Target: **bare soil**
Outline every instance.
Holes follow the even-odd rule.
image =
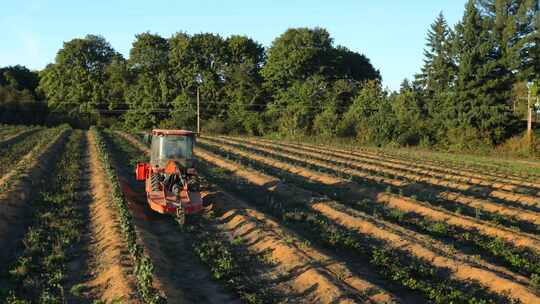
[[[461,182],[436,178],[429,175],[424,176],[406,171],[387,168],[383,165],[377,165],[366,163],[354,163],[333,159],[332,161],[342,166],[347,166],[353,169],[342,170],[346,172],[351,170],[356,174],[366,177],[371,175],[363,171],[379,172],[395,176],[399,176],[413,182],[417,182],[433,186],[443,187],[463,192],[476,193],[480,195],[531,206],[537,206],[540,202],[540,198],[533,195],[529,195],[510,192],[505,190],[483,188],[473,184],[468,184]],[[283,155],[293,159],[307,162],[315,165],[329,167],[322,162],[314,159],[308,159],[280,152],[264,146],[264,144],[249,144],[236,139],[234,140],[220,138],[220,140],[232,143],[239,143],[247,147],[253,148],[262,151],[279,155]],[[402,181],[398,182],[403,186],[406,182]],[[295,149],[285,148],[281,148],[293,151]],[[330,165],[330,168],[335,167]]]
[[[322,184],[331,186],[343,193],[352,202],[368,198],[373,200],[378,203],[388,204],[392,207],[405,211],[412,211],[428,217],[434,220],[448,221],[449,224],[457,225],[464,228],[474,228],[487,235],[501,238],[518,246],[524,246],[535,251],[540,252],[540,238],[535,235],[527,233],[514,231],[500,226],[495,226],[487,222],[449,212],[443,209],[434,207],[406,197],[398,196],[368,188],[346,180],[304,168],[292,165],[269,158],[254,154],[248,153],[233,147],[221,144],[220,149],[252,159],[313,181]]]
[[[520,299],[526,303],[540,301],[538,297],[524,285],[516,282],[525,278],[510,279],[495,272],[490,271],[482,267],[475,266],[469,263],[442,255],[414,240],[409,239],[391,231],[386,228],[382,228],[366,220],[335,209],[325,203],[317,203],[311,204],[311,207],[336,222],[346,227],[359,232],[376,238],[385,241],[387,245],[397,249],[405,250],[422,259],[429,261],[433,265],[437,267],[449,269],[452,277],[457,280],[466,281],[473,280],[478,282],[494,292],[502,294],[510,293],[512,296]],[[248,171],[243,169],[239,166],[213,156],[209,153],[200,151],[200,148],[197,152],[198,157],[233,171],[235,175],[240,175],[240,176],[256,183],[261,182],[265,178],[263,174]],[[284,191],[278,187],[274,187],[274,191]],[[254,178],[248,178],[251,173]],[[264,184],[269,185],[268,180]],[[299,191],[293,191],[295,194]],[[286,195],[291,194],[288,191]]]
[[[455,202],[485,211],[514,217],[521,220],[530,222],[540,226],[540,214],[536,212],[530,211],[520,208],[513,207],[495,203],[490,201],[451,191],[435,191],[428,188],[412,185],[411,188],[417,188],[416,192],[424,192],[432,194],[441,199]],[[371,175],[361,171],[355,170],[356,166],[354,161],[347,161],[344,157],[338,156],[330,158],[326,155],[335,155],[335,154],[324,152],[315,152],[310,150],[292,149],[285,149],[297,153],[305,154],[307,158],[300,158],[285,154],[280,153],[273,150],[277,155],[285,155],[292,158],[305,161],[312,156],[319,158],[327,158],[332,162],[336,162],[336,159],[341,159],[345,161],[339,161],[340,164],[351,169],[344,169],[343,172],[352,175],[377,182],[398,187],[407,187],[407,183],[401,180],[380,177]],[[335,166],[321,161],[317,161],[310,159],[309,162],[325,168],[331,169],[342,170],[341,168],[335,168]],[[271,145],[280,148],[279,145]],[[240,140],[232,142],[242,142]]]
[[[322,150],[329,155],[355,160],[366,161],[375,161],[387,164],[404,165],[407,169],[418,170],[417,172],[428,170],[433,173],[448,177],[457,179],[464,182],[469,182],[481,185],[504,189],[510,191],[519,190],[524,187],[536,188],[540,191],[540,183],[519,178],[504,177],[500,175],[493,175],[465,169],[455,169],[448,166],[436,165],[427,160],[422,161],[418,160],[407,159],[398,155],[392,155],[365,150],[347,150],[334,147],[324,147],[307,144],[299,143],[277,142],[264,139],[249,139],[255,142],[263,142],[302,149],[307,151],[318,152]]]
[[[137,297],[136,281],[133,272],[133,265],[119,229],[119,220],[114,208],[110,195],[110,182],[99,159],[95,141],[91,133],[87,133],[89,154],[88,159],[88,175],[90,179],[90,188],[92,199],[89,205],[90,212],[91,250],[91,277],[86,283],[94,297],[102,300],[108,303],[113,300],[118,300],[124,303],[140,303]]]

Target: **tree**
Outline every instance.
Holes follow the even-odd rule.
[[[374,68],[366,56],[350,50],[343,46],[338,46],[331,51],[332,60],[331,64],[333,71],[330,77],[334,79],[338,79],[354,81],[359,83],[371,80],[376,80],[381,81],[380,72]]]
[[[490,27],[496,40],[497,46],[501,51],[504,64],[509,73],[519,81],[525,81],[534,79],[539,72],[538,68],[540,41],[540,37],[538,33],[539,11],[539,0],[479,0],[479,7],[480,11],[490,23]]]
[[[176,96],[185,96],[189,99],[182,97],[185,103],[190,100],[194,101],[197,88],[199,88],[202,101],[201,106],[201,115],[202,119],[208,119],[212,117],[219,117],[224,118],[226,114],[226,106],[222,101],[224,77],[227,57],[226,44],[221,36],[209,33],[202,33],[191,36],[184,33],[177,33],[170,40],[171,50],[169,56],[169,63],[171,70],[172,79],[176,86],[174,90]]]
[[[456,70],[456,66],[453,60],[452,47],[452,40],[451,42],[452,33],[448,26],[444,16],[441,12],[428,31],[427,38],[427,47],[424,51],[424,64],[419,75],[416,76],[416,80],[425,92],[429,99],[449,90],[453,84]]]
[[[59,50],[53,64],[49,64],[40,74],[39,88],[47,99],[49,108],[55,111],[62,111],[72,117],[78,117],[79,113],[91,113],[96,109],[103,109],[108,108],[106,82],[106,69],[113,59],[119,56],[104,38],[96,35],[88,35],[84,38],[77,38],[63,44],[63,48]]]
[[[276,128],[280,134],[294,137],[312,134],[314,118],[321,112],[325,105],[329,100],[327,94],[330,88],[328,83],[324,80],[322,76],[317,75],[309,78],[304,81],[295,81],[287,90],[281,91],[277,94],[274,101],[268,105],[267,115],[275,130]]]
[[[239,132],[245,132],[252,135],[262,133],[262,122],[260,114],[264,111],[266,103],[261,86],[262,82],[260,72],[264,59],[264,48],[260,44],[249,38],[244,36],[231,36],[225,40],[227,56],[226,61],[227,65],[224,69],[223,101],[227,104],[227,124],[230,129]]]
[[[432,132],[431,136],[438,138],[446,136],[445,123],[448,113],[454,105],[447,102],[454,88],[456,79],[457,69],[453,47],[455,36],[454,32],[449,28],[444,15],[440,13],[428,31],[426,48],[424,51],[424,64],[420,73],[415,76],[414,88],[402,88],[401,92],[404,96],[397,98],[396,102],[402,102],[422,100],[424,104],[422,107],[426,111],[422,119],[430,121]]]
[[[325,77],[329,75],[331,69],[330,64],[332,49],[332,40],[329,33],[325,29],[319,28],[310,29],[308,28],[294,28],[287,31],[273,41],[272,46],[268,49],[267,61],[261,72],[264,78],[266,86],[274,92],[287,89],[294,81],[304,81],[313,76],[317,75]]]
[[[502,59],[502,50],[497,47],[496,37],[493,32],[489,30],[490,23],[488,19],[483,18],[475,5],[475,1],[470,0],[467,5],[463,20],[456,28],[457,36],[456,47],[459,66],[454,99],[456,104],[450,105],[453,109],[449,119],[455,134],[469,134],[476,132],[476,139],[488,144],[498,143],[508,136],[508,126],[512,124],[513,118],[510,111],[509,99],[512,83]],[[470,139],[457,139],[470,142]],[[465,133],[459,130],[468,130]]]
[[[168,59],[169,46],[168,41],[158,35],[148,33],[137,34],[130,51],[130,56],[127,62],[129,71],[133,74],[133,81],[130,85],[127,94],[126,102],[128,103],[129,109],[124,115],[124,119],[127,126],[135,128],[147,128],[156,126],[162,121],[168,118],[168,109],[170,109],[169,75],[167,57]]]
[[[382,88],[380,82],[373,80],[365,83],[357,95],[353,100],[352,104],[344,115],[338,126],[338,134],[341,136],[354,136],[362,142],[373,143],[381,145],[393,141],[397,136],[397,130],[396,117],[392,107],[392,103],[387,94]]]
[[[422,95],[419,90],[409,83],[407,79],[403,81],[399,94],[395,94],[390,97],[392,106],[392,110],[395,115],[397,127],[396,131],[397,136],[396,142],[401,145],[432,144],[436,130],[428,118],[428,109],[425,100],[425,95]]]
[[[16,66],[11,66],[0,68],[0,86],[8,86],[12,88],[20,91],[27,90],[36,97],[36,90],[39,84],[39,76],[37,72],[31,71],[27,68],[23,66],[19,65],[14,65]]]

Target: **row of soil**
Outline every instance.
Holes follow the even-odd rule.
[[[325,153],[310,151],[305,151],[298,149],[283,149],[276,145],[271,145],[251,144],[252,141],[232,140],[220,138],[213,138],[225,144],[236,145],[240,144],[245,148],[250,148],[259,153],[263,152],[284,157],[290,160],[321,168],[327,172],[339,176],[346,174],[350,176],[353,180],[361,182],[369,181],[380,187],[393,187],[400,193],[407,196],[414,196],[429,200],[435,200],[446,201],[450,203],[456,203],[487,212],[506,217],[510,219],[506,224],[513,224],[514,220],[522,221],[521,226],[532,232],[538,232],[536,228],[540,223],[540,209],[535,206],[523,205],[519,203],[495,202],[447,190],[440,187],[435,189],[429,185],[410,184],[400,179],[402,175],[397,175],[393,177],[386,175],[382,177],[374,174],[378,171],[365,171],[353,162],[347,160],[343,157],[335,156],[328,158]]]
[[[395,168],[430,176],[446,179],[455,180],[466,183],[497,189],[534,194],[536,195],[540,189],[540,183],[519,179],[497,177],[472,171],[454,169],[450,166],[433,165],[428,162],[422,162],[398,156],[393,156],[385,154],[359,150],[346,150],[333,147],[323,147],[306,144],[282,142],[254,138],[249,140],[252,142],[262,142],[291,148],[300,149],[307,152],[320,152],[324,150],[325,155],[345,159],[351,161],[357,161],[361,162],[372,163],[390,168]],[[236,137],[230,139],[241,139]]]
[[[0,146],[0,177],[8,172],[26,155],[47,138],[50,139],[55,133],[57,129],[53,128],[51,129],[41,130],[39,131],[35,130],[27,131],[13,139],[9,144]]]
[[[14,165],[11,171],[0,179],[0,248],[4,249],[0,252],[0,264],[4,264],[13,254],[13,242],[21,239],[29,222],[26,216],[31,213],[31,208],[27,207],[28,202],[37,195],[34,186],[40,182],[43,177],[47,175],[47,165],[56,158],[66,139],[69,132],[66,128],[56,128],[48,131],[49,137],[47,141],[41,140],[34,149],[20,161]]]
[[[391,280],[406,288],[419,291],[432,300],[444,302],[451,298],[460,299],[471,297],[471,293],[486,292],[483,288],[467,281],[467,287],[460,286],[461,282],[449,280],[445,270],[437,269],[425,261],[420,260],[408,251],[403,251],[387,244],[388,240],[374,238],[370,235],[374,230],[368,232],[359,230],[365,229],[365,224],[370,225],[368,221],[353,217],[352,221],[354,228],[334,218],[329,221],[330,213],[324,211],[321,203],[313,204],[321,209],[306,206],[307,196],[300,200],[297,194],[301,189],[291,190],[277,180],[266,177],[259,173],[247,173],[237,165],[225,162],[221,159],[199,150],[197,156],[204,159],[210,163],[218,164],[225,172],[213,171],[208,174],[226,185],[228,189],[236,189],[239,195],[250,195],[250,201],[257,202],[257,206],[267,212],[271,212],[280,220],[280,224],[289,226],[312,241],[319,243],[328,247],[341,257],[346,256],[358,264],[368,264],[384,268],[368,271],[368,273],[382,272]],[[404,237],[385,231],[382,235],[390,234],[399,239],[394,242],[415,246],[415,242],[407,241]],[[199,169],[204,168],[208,163],[199,164]],[[485,276],[493,278],[489,271]],[[375,225],[371,224],[370,228],[377,229]],[[467,290],[464,294],[459,287]],[[374,254],[370,259],[366,255]],[[516,287],[524,292],[523,287]],[[386,246],[394,249],[386,250]],[[333,222],[340,222],[339,225]]]
[[[316,302],[368,302],[387,303],[397,301],[390,291],[383,290],[379,285],[382,280],[373,274],[361,264],[350,264],[349,261],[337,260],[323,250],[313,247],[310,242],[297,233],[285,228],[274,219],[263,212],[256,210],[253,205],[258,206],[253,197],[244,197],[249,204],[222,191],[212,191],[207,188],[204,192],[206,201],[212,202],[220,207],[214,209],[215,219],[218,223],[217,229],[235,242],[240,242],[245,245],[246,255],[264,255],[267,260],[273,261],[273,268],[267,269],[255,276],[275,277],[272,284],[266,286],[282,296],[266,300],[270,302],[279,302],[285,299],[291,302],[311,303]],[[215,172],[209,171],[209,163],[201,164],[197,166],[208,180],[216,181]],[[148,150],[134,139],[122,134],[129,141],[143,150]],[[211,182],[207,187],[216,188]]]
[[[498,301],[493,293],[499,293],[503,296],[508,293],[525,301],[538,300],[535,294],[518,282],[523,279],[508,273],[500,274],[501,270],[486,263],[479,265],[463,261],[439,250],[441,244],[430,242],[387,222],[379,220],[360,211],[354,210],[336,202],[329,201],[311,192],[285,184],[280,184],[279,180],[264,174],[243,169],[240,165],[229,163],[220,158],[199,150],[196,155],[223,168],[229,167],[222,178],[235,176],[243,180],[240,185],[247,183],[261,196],[265,192],[273,196],[265,206],[284,217],[283,225],[298,224],[298,230],[313,233],[310,237],[312,241],[318,240],[340,251],[344,251],[358,259],[363,256],[374,266],[380,267],[377,272],[387,275],[387,279],[395,280],[403,286],[419,292],[424,296],[435,302],[460,301],[482,298]],[[383,254],[384,263],[379,265],[378,254]],[[241,189],[244,193],[249,186],[244,186]],[[332,233],[327,235],[321,232]]]
[[[153,279],[150,264],[143,265],[141,261],[144,257],[136,244],[137,240],[125,201],[121,195],[118,179],[110,161],[110,157],[101,134],[96,130],[92,129],[86,136],[88,144],[88,162],[87,169],[91,194],[90,211],[90,235],[92,252],[97,253],[92,260],[93,269],[90,280],[83,285],[99,292],[98,298],[107,303],[116,301],[134,303],[158,303],[164,300],[153,290]],[[145,283],[140,283],[141,279],[145,279]],[[142,276],[137,275],[143,270]]]
[[[368,178],[376,175],[388,178],[391,180],[396,180],[400,187],[412,187],[418,189],[423,189],[427,188],[432,189],[438,192],[450,189],[460,194],[480,198],[489,198],[502,204],[510,204],[536,210],[540,210],[536,205],[540,200],[540,198],[533,195],[529,195],[509,192],[504,190],[499,190],[442,179],[410,173],[403,169],[394,169],[386,168],[385,165],[362,162],[352,162],[322,155],[317,155],[291,148],[287,148],[272,144],[258,143],[251,143],[241,140],[232,140],[220,138],[221,140],[236,143],[240,143],[247,147],[270,153],[276,154],[298,160],[303,160],[307,155],[311,164],[319,165],[329,164],[328,168],[343,168],[348,171],[353,170],[354,173],[364,178]]]
[[[145,303],[165,303],[167,300],[160,289],[159,281],[155,280],[154,270],[155,266],[142,242],[143,238],[136,228],[135,220],[130,211],[129,204],[123,192],[123,185],[122,180],[119,176],[114,157],[114,153],[111,149],[106,135],[93,126],[90,131],[90,137],[95,143],[97,154],[106,177],[110,194],[111,205],[107,206],[114,211],[117,218],[122,238],[124,241],[123,245],[127,252],[121,255],[133,264],[132,273],[138,293],[138,297]]]
[[[134,165],[138,162],[147,161],[147,153],[140,150],[113,133],[105,132],[104,138],[111,152],[111,160],[114,164],[122,184],[122,190],[132,216],[136,231],[141,239],[141,243],[154,265],[154,276],[156,280],[156,287],[163,292],[169,301],[181,303],[234,303],[239,302],[239,298],[259,302],[267,296],[259,291],[261,287],[260,282],[246,280],[244,271],[248,274],[251,270],[243,265],[248,262],[231,242],[219,236],[212,227],[210,219],[200,218],[183,228],[177,225],[172,217],[155,213],[147,207],[144,189],[144,184],[135,180],[132,173]],[[231,287],[233,292],[226,287]]]
[[[70,287],[75,285],[73,272],[86,267],[80,264],[74,269],[69,263],[76,261],[81,253],[78,246],[83,234],[85,213],[83,205],[79,205],[80,172],[84,165],[84,160],[81,156],[83,148],[82,132],[78,131],[71,134],[65,145],[59,143],[59,148],[64,148],[47,159],[49,164],[54,164],[46,168],[51,174],[49,178],[44,179],[38,178],[32,184],[33,198],[20,208],[27,208],[25,218],[21,221],[29,224],[22,240],[13,241],[8,246],[10,253],[9,260],[2,269],[1,285],[3,302],[12,303],[64,303],[69,299],[87,303],[89,299],[74,296],[78,292],[69,293]]]
[[[452,243],[458,249],[480,255],[493,262],[509,268],[516,272],[525,274],[531,277],[533,285],[538,281],[538,260],[534,251],[539,243],[529,235],[520,235],[502,228],[490,226],[468,218],[428,207],[424,204],[385,193],[374,193],[371,189],[352,184],[344,180],[323,175],[317,172],[306,170],[237,150],[233,150],[221,145],[209,145],[203,144],[203,147],[230,159],[234,159],[264,172],[270,172],[284,180],[290,181],[298,185],[346,202],[352,207],[367,213],[382,217],[386,220],[391,221],[424,234]],[[515,263],[518,259],[523,263]]]
[[[8,139],[15,137],[20,134],[31,129],[33,129],[32,127],[24,126],[9,126],[1,125],[0,128],[0,144],[1,146],[4,141],[10,140]]]
[[[466,172],[477,173],[481,172],[481,174],[498,178],[505,178],[524,181],[531,180],[536,180],[540,175],[537,170],[532,170],[526,166],[527,161],[504,159],[481,157],[464,155],[452,153],[432,153],[425,151],[414,151],[416,150],[406,151],[382,149],[359,148],[355,147],[353,150],[358,150],[380,155],[425,163],[440,166],[457,168]]]
[[[420,187],[408,188],[402,185],[406,182],[386,177],[372,176],[352,169],[340,168],[304,157],[293,156],[247,145],[219,138],[208,139],[221,146],[243,151],[245,155],[255,155],[264,160],[273,160],[309,169],[318,172],[323,172],[332,176],[322,181],[336,181],[341,184],[351,184],[365,188],[370,187],[370,194],[374,197],[384,192],[397,193],[401,196],[409,196],[409,200],[423,200],[434,207],[441,208],[454,213],[462,214],[495,224],[504,226],[530,234],[536,234],[540,232],[539,227],[535,223],[536,213],[519,210],[501,205],[496,205],[490,202],[466,197],[442,189],[438,192]],[[204,144],[204,139],[199,140]]]
[[[371,155],[377,157],[382,157],[394,160],[400,160],[406,163],[414,163],[415,165],[426,166],[441,169],[445,171],[449,169],[458,174],[490,179],[503,179],[499,181],[507,179],[516,182],[518,186],[522,182],[534,181],[538,184],[537,180],[540,175],[522,164],[526,161],[516,160],[505,160],[500,164],[496,164],[500,159],[471,156],[458,154],[430,152],[412,149],[399,150],[393,149],[374,148],[355,145],[337,146],[329,146],[325,143],[320,143],[316,144],[296,141],[278,141],[259,138],[255,139],[271,142],[307,146],[314,148],[342,152],[349,154]],[[509,168],[513,166],[521,167],[521,169]]]
[[[11,253],[1,268],[0,286],[1,302],[9,303],[139,303],[137,291],[134,285],[133,266],[126,257],[128,251],[123,242],[118,217],[110,205],[111,198],[102,164],[98,159],[96,147],[92,136],[87,137],[80,131],[74,131],[65,145],[62,137],[52,140],[52,148],[47,149],[44,156],[39,157],[39,163],[32,166],[32,183],[24,185],[32,189],[32,200],[17,201],[15,196],[2,202],[2,208],[15,205],[26,209],[25,216],[7,225],[10,229],[16,224],[26,223],[29,225],[21,239],[14,238],[2,247]],[[36,175],[37,171],[48,174],[48,178],[44,179]]]

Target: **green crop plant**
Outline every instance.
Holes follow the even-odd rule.
[[[120,228],[127,248],[134,262],[138,290],[143,302],[152,304],[159,303],[165,303],[166,299],[162,297],[153,286],[153,275],[154,267],[149,257],[144,252],[143,248],[137,241],[138,237],[135,230],[132,217],[129,211],[128,206],[119,184],[116,170],[111,163],[109,148],[101,133],[97,128],[93,127],[91,131],[95,139],[99,157],[105,170],[110,182],[113,205],[119,216],[120,222]]]

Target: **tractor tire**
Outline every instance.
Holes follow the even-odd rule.
[[[175,219],[177,223],[181,226],[185,225],[186,221],[186,215],[184,210],[182,206],[180,206],[176,208],[176,215]]]

